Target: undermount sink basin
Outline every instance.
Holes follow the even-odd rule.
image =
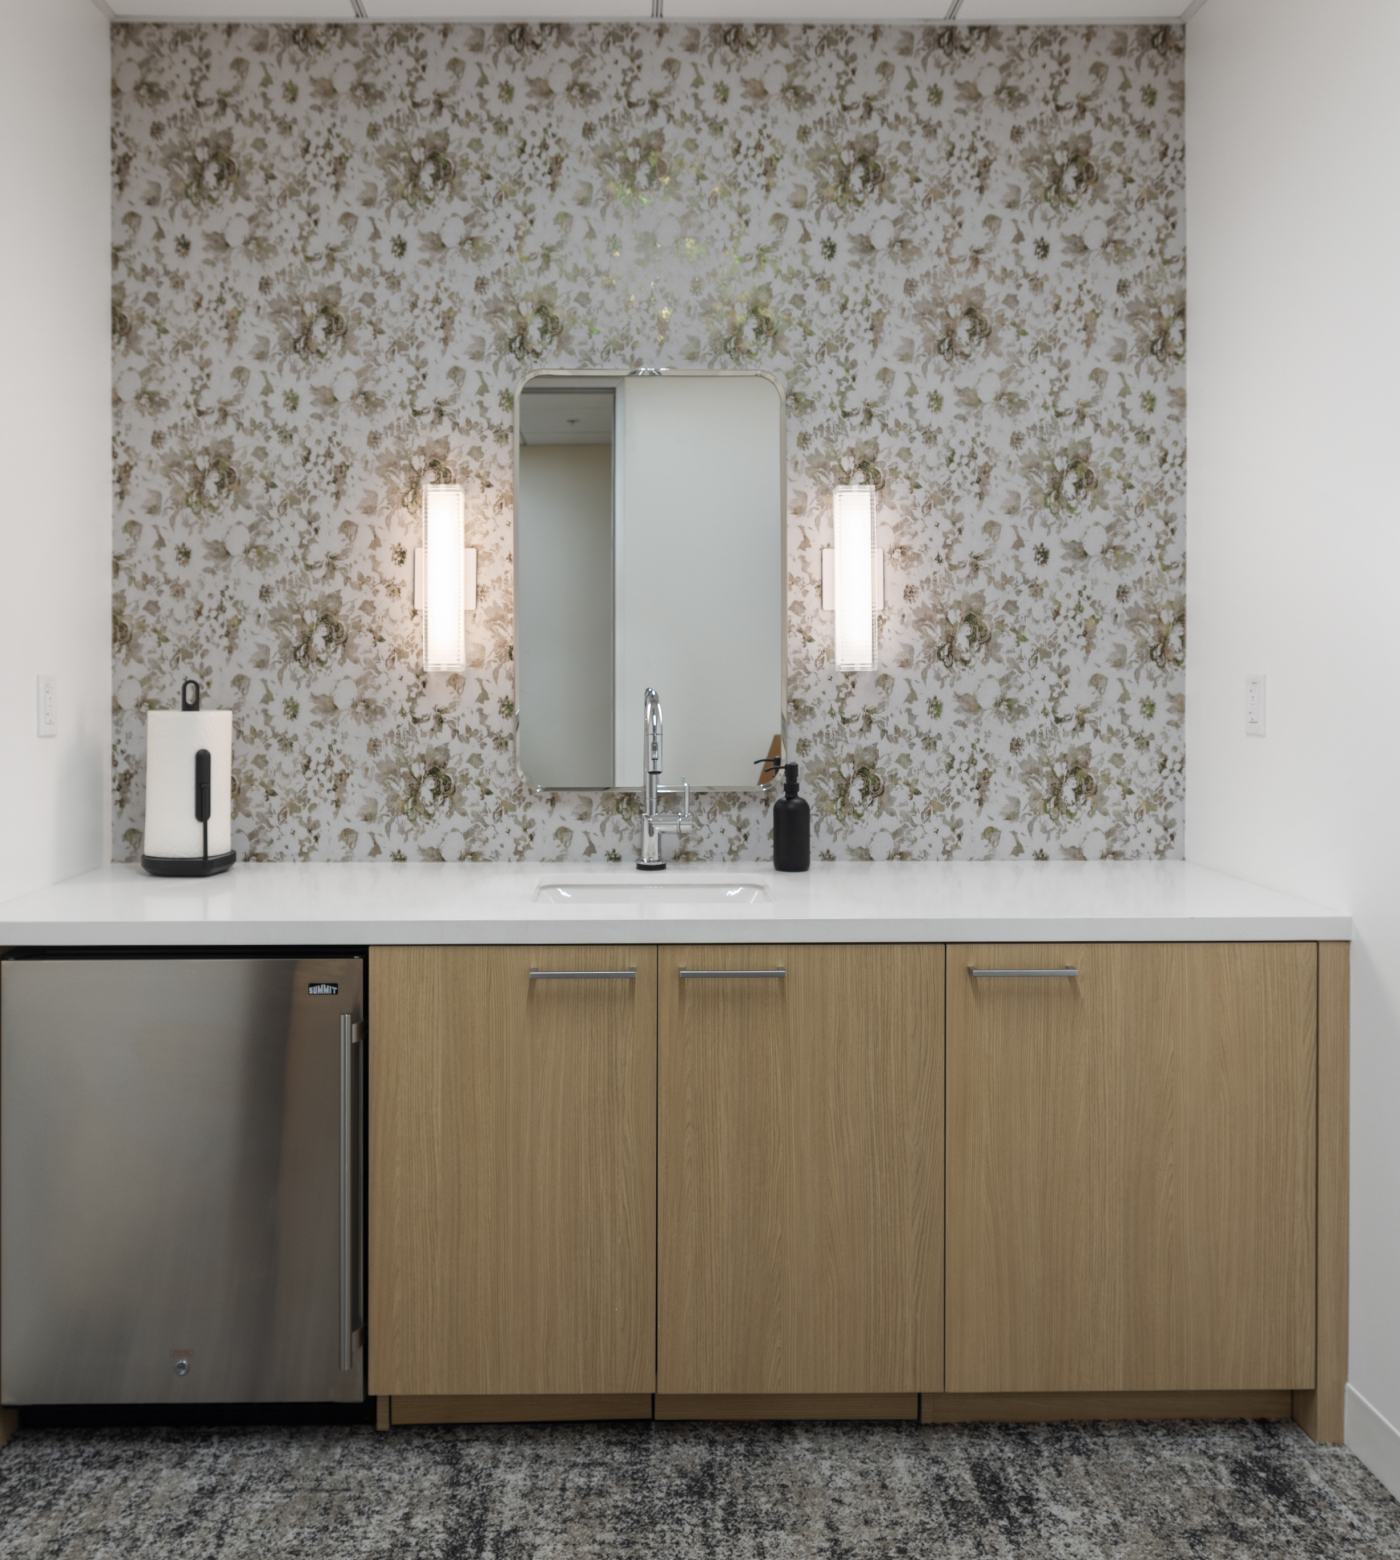
[[[768,889],[759,882],[714,880],[692,880],[667,874],[634,872],[630,878],[567,882],[544,882],[536,889],[535,900],[562,905],[589,905],[631,903],[709,906],[744,906],[767,901]]]

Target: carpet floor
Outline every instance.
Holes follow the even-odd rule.
[[[26,1430],[0,1455],[0,1556],[17,1560],[197,1560],[287,1557],[329,1560],[584,1560],[634,1556],[657,1560],[931,1560],[1160,1560],[1274,1556],[1297,1560],[1400,1560],[1400,1506],[1347,1450],[1316,1447],[1292,1424],[1006,1426],[625,1424],[396,1430],[385,1437],[362,1427]]]

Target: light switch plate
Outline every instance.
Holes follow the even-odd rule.
[[[1267,733],[1267,677],[1261,674],[1252,674],[1246,677],[1245,688],[1245,735],[1263,738]]]
[[[40,674],[36,681],[36,733],[39,738],[52,738],[57,736],[57,678],[51,674]]]

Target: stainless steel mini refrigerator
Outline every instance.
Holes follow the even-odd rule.
[[[349,1401],[363,1398],[363,960],[352,957],[64,957],[8,958],[0,969],[0,1402],[4,1405]]]

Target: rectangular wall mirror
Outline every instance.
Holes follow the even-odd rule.
[[[784,457],[782,392],[767,376],[738,374],[543,374],[528,379],[516,399],[516,656],[519,763],[529,783],[547,789],[638,788],[642,782],[642,700],[647,686],[658,689],[664,713],[664,767],[668,785],[687,780],[696,790],[736,790],[758,783],[754,760],[767,754],[782,729],[785,635]]]

